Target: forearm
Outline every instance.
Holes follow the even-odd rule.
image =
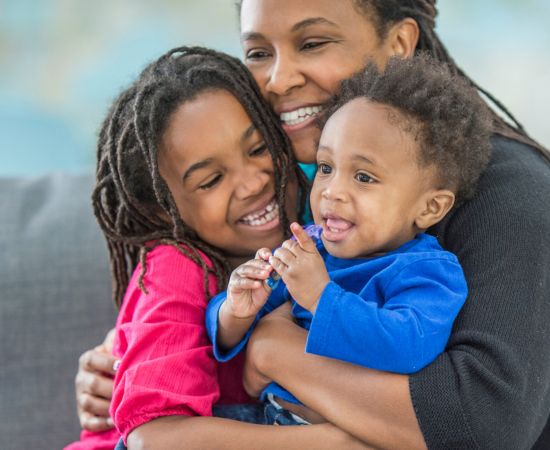
[[[129,435],[127,443],[129,450],[155,449],[170,450],[181,449],[190,450],[194,449],[201,450],[239,450],[256,449],[269,450],[314,448],[319,450],[346,449],[369,449],[369,447],[329,424],[305,426],[293,426],[279,427],[244,423],[232,420],[212,417],[193,417],[171,416],[154,420],[137,428]]]
[[[219,347],[223,350],[229,350],[236,346],[243,338],[254,322],[255,318],[254,316],[247,318],[238,318],[231,314],[228,310],[226,301],[220,307],[218,319],[218,332],[216,337],[216,341]]]
[[[335,360],[304,353],[305,344],[307,336],[305,330],[295,326],[285,328],[285,344],[267,339],[253,340],[249,345],[249,352],[254,353],[258,370],[264,375],[280,384],[292,393],[304,403],[335,425],[375,448],[388,449],[421,449],[426,447],[416,418],[409,393],[408,380],[406,376],[376,371]]]

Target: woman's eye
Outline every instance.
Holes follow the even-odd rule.
[[[269,53],[265,51],[261,50],[251,50],[247,52],[246,53],[246,59],[249,60],[260,60],[269,57]]]
[[[357,173],[355,177],[357,181],[358,181],[361,183],[371,183],[375,182],[374,178],[365,173],[359,172],[361,173]]]
[[[217,175],[211,179],[207,182],[200,185],[199,188],[201,190],[207,190],[213,187],[220,181],[222,176],[221,175]]]
[[[302,49],[305,50],[312,50],[323,46],[329,43],[331,41],[311,41],[303,44]]]
[[[318,166],[318,172],[325,175],[329,174],[332,172],[332,168],[328,165],[324,163],[320,163]]]
[[[264,154],[267,150],[267,146],[264,144],[262,144],[262,145],[252,150],[250,153],[251,156],[259,156]]]

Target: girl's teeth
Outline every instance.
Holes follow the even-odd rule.
[[[275,199],[268,205],[267,205],[264,211],[257,213],[251,214],[241,219],[242,222],[248,225],[257,226],[262,225],[271,221],[278,217],[279,213],[278,205],[276,203]]]
[[[289,112],[285,112],[280,114],[280,120],[288,125],[296,125],[305,121],[311,117],[316,115],[323,110],[321,106],[311,106],[302,108]]]

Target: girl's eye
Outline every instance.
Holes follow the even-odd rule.
[[[328,165],[324,163],[320,163],[318,166],[318,172],[322,174],[327,175],[331,173],[332,172],[332,168]]]
[[[361,183],[372,183],[376,180],[367,174],[362,172],[358,172],[355,177],[357,181],[358,181]]]
[[[199,189],[202,190],[207,190],[215,186],[221,179],[221,174],[218,174],[207,182],[199,186]]]
[[[262,145],[254,149],[250,152],[250,156],[259,156],[264,154],[267,150],[267,146],[264,144],[262,144]]]

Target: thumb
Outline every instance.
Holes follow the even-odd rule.
[[[290,227],[292,233],[294,237],[302,249],[307,252],[312,253],[317,252],[316,245],[311,238],[307,233],[297,222],[293,222]]]

